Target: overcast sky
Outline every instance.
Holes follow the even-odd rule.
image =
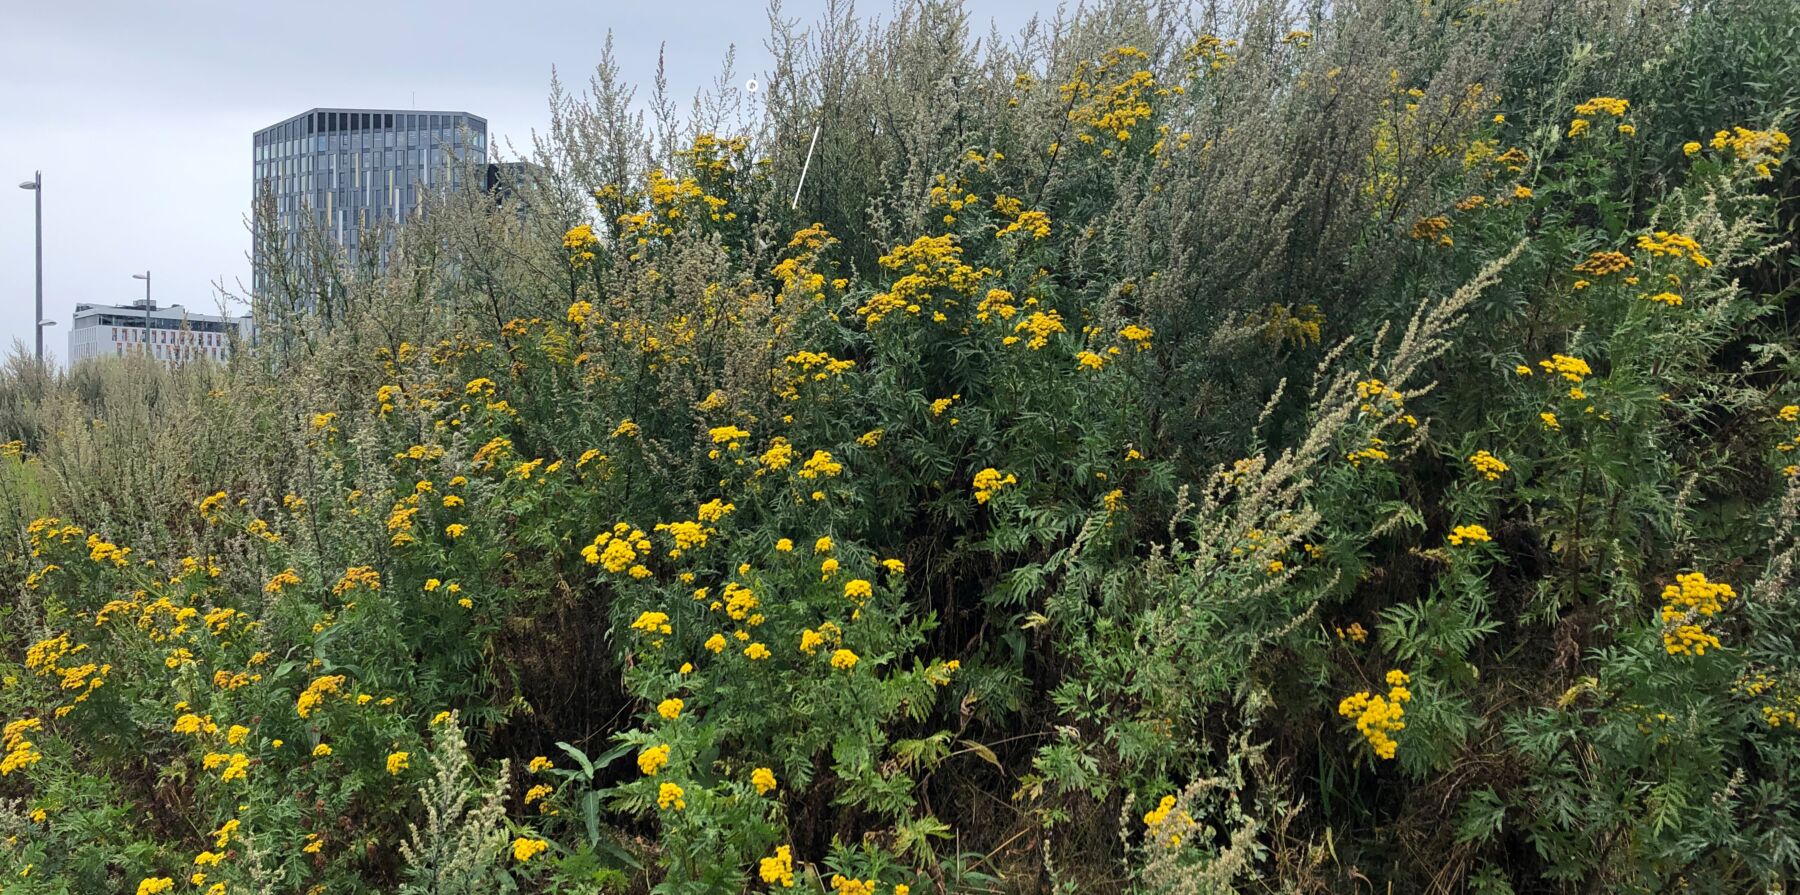
[[[528,147],[530,131],[547,126],[546,95],[553,65],[570,88],[584,87],[610,28],[625,76],[648,84],[660,45],[666,42],[671,88],[685,98],[715,77],[726,49],[736,44],[740,79],[767,68],[767,11],[761,0],[568,4],[523,0],[476,3],[465,0],[87,0],[27,0],[11,8],[0,31],[0,351],[33,340],[33,195],[12,186],[43,170],[45,295],[46,355],[65,356],[70,318],[76,302],[123,304],[141,298],[143,283],[130,275],[149,269],[156,303],[209,313],[219,306],[212,284],[223,281],[234,290],[249,279],[245,222],[251,195],[251,137],[254,130],[314,107],[410,108],[467,111],[487,118],[495,143]],[[1013,31],[1052,0],[969,0],[973,31],[985,35],[989,21]],[[824,6],[823,0],[787,0],[783,14],[809,23]],[[863,14],[891,18],[889,0],[860,4]]]

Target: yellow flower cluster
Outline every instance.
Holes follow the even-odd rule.
[[[1476,471],[1489,481],[1496,481],[1511,468],[1505,463],[1488,451],[1484,449],[1469,457],[1469,461]]]
[[[666,810],[684,810],[687,806],[684,798],[685,793],[682,787],[672,782],[664,782],[659,786],[658,797],[659,808]]]
[[[706,545],[713,531],[696,521],[681,521],[672,523],[660,523],[655,527],[657,531],[667,533],[673,539],[675,546],[668,551],[668,556],[673,559],[682,556],[685,551]]]
[[[1695,240],[1685,235],[1668,231],[1656,231],[1652,234],[1639,235],[1636,242],[1638,248],[1657,257],[1685,258],[1698,267],[1704,268],[1712,266],[1710,258],[1703,253]]]
[[[997,493],[1006,487],[1017,483],[1017,477],[1010,473],[1003,473],[990,466],[976,473],[972,481],[975,498],[978,504],[985,504]]]
[[[840,641],[842,632],[834,622],[826,621],[816,630],[809,628],[802,631],[798,649],[805,655],[814,655],[821,648],[828,645],[834,645]]]
[[[1349,453],[1346,457],[1353,467],[1358,468],[1365,462],[1376,463],[1388,460],[1391,456],[1385,449],[1386,441],[1378,436],[1371,435],[1367,446]]]
[[[654,611],[645,611],[632,623],[631,628],[652,635],[668,635],[672,633],[672,629],[669,623],[669,616],[665,613]]]
[[[1739,162],[1753,165],[1759,177],[1767,178],[1772,176],[1774,167],[1790,148],[1790,137],[1780,130],[1758,131],[1738,126],[1728,132],[1723,130],[1717,131],[1711,141],[1711,147],[1716,151],[1730,151]]]
[[[813,454],[804,462],[797,474],[800,478],[811,479],[825,477],[835,477],[841,474],[843,469],[842,464],[836,461],[830,453],[822,450],[815,450]]]
[[[1595,97],[1575,106],[1574,110],[1577,115],[1586,116],[1608,115],[1614,117],[1622,117],[1629,108],[1629,100],[1606,97]]]
[[[203,756],[202,767],[207,770],[213,770],[224,767],[220,777],[222,783],[246,779],[249,760],[244,753],[226,753],[212,752]]]
[[[1172,794],[1162,797],[1157,807],[1146,813],[1143,818],[1146,829],[1147,841],[1158,843],[1170,849],[1178,847],[1184,835],[1198,826],[1187,810],[1177,810],[1178,798]]]
[[[379,572],[370,566],[349,567],[331,591],[335,595],[340,596],[359,587],[372,591],[380,591],[381,583]],[[299,583],[296,575],[291,583]]]
[[[777,788],[777,780],[771,768],[759,767],[753,770],[751,777],[751,782],[760,795],[766,795]]]
[[[592,249],[600,242],[589,224],[581,224],[568,230],[564,236],[563,245],[570,253],[570,261],[573,266],[580,267],[590,262],[596,257]]]
[[[123,548],[106,541],[96,534],[90,534],[86,541],[89,551],[89,559],[97,563],[110,563],[117,567],[124,567],[127,563],[127,558],[131,552],[131,548]]]
[[[1583,359],[1561,354],[1553,354],[1551,359],[1539,361],[1539,367],[1550,373],[1558,374],[1564,379],[1573,383],[1580,384],[1585,377],[1593,373],[1590,367]]]
[[[1073,77],[1060,86],[1061,97],[1068,108],[1067,119],[1078,128],[1078,139],[1086,145],[1100,141],[1126,143],[1133,138],[1133,128],[1151,118],[1154,113],[1149,98],[1157,93],[1154,75],[1139,66],[1149,63],[1148,54],[1134,47],[1125,46],[1108,51],[1094,65],[1084,60],[1079,63]],[[1114,71],[1131,70],[1116,81]],[[1110,147],[1103,150],[1103,155],[1111,155],[1113,151]]]
[[[1627,256],[1617,251],[1598,251],[1592,253],[1584,260],[1572,268],[1574,272],[1598,278],[1622,271],[1633,266],[1633,261]]]
[[[750,617],[750,614],[760,607],[760,601],[751,588],[734,581],[727,583],[722,592],[724,609],[729,617],[737,621],[743,621]]]
[[[1661,619],[1664,625],[1663,641],[1668,654],[1702,656],[1708,648],[1717,649],[1721,647],[1719,639],[1705,630],[1704,623],[1722,610],[1725,603],[1737,596],[1729,584],[1709,582],[1703,572],[1696,571],[1676,576],[1676,583],[1665,586],[1662,595]]]
[[[1390,688],[1388,696],[1373,695],[1368,691],[1360,691],[1341,700],[1338,710],[1340,715],[1353,720],[1358,730],[1381,759],[1395,758],[1398,743],[1392,735],[1404,729],[1404,704],[1411,701],[1412,695],[1407,686],[1411,677],[1398,669],[1387,672],[1386,681]]]
[[[751,433],[736,426],[728,425],[709,429],[709,437],[713,444],[727,444],[727,450],[737,450],[739,441],[749,438]]]
[[[628,572],[633,578],[645,578],[652,573],[639,562],[640,558],[648,556],[651,551],[650,541],[644,532],[624,522],[616,524],[610,532],[602,532],[580,553],[589,565],[601,565],[608,571],[614,573]]]
[[[1039,350],[1047,345],[1049,338],[1054,334],[1067,332],[1062,319],[1057,311],[1051,310],[1047,312],[1034,311],[1016,324],[1013,330],[1016,336],[1008,338],[1007,345],[1019,340],[1016,334],[1024,333],[1027,347],[1033,350]]]
[[[1377,377],[1356,383],[1357,396],[1366,402],[1377,399],[1384,400],[1395,407],[1403,406],[1404,396]],[[1366,413],[1375,411],[1374,405],[1366,403],[1360,409]]]
[[[990,271],[971,267],[962,261],[962,252],[952,235],[921,236],[911,244],[897,247],[879,259],[881,265],[901,274],[888,291],[875,294],[857,311],[871,328],[891,314],[902,311],[918,316],[937,289],[948,289],[959,295],[972,296],[982,280]]]
[[[1586,133],[1590,125],[1590,118],[1603,115],[1614,117],[1623,117],[1630,106],[1628,100],[1606,97],[1594,97],[1574,107],[1576,115],[1585,117],[1578,117],[1572,120],[1567,136],[1578,137]],[[1635,127],[1627,123],[1623,123],[1618,126],[1619,132],[1627,136],[1635,134]]]
[[[1490,542],[1492,539],[1485,527],[1478,525],[1456,525],[1447,540],[1451,546],[1460,546],[1467,543]]]
[[[860,659],[854,652],[847,649],[838,649],[833,654],[830,661],[831,666],[836,670],[851,671]]]
[[[342,695],[346,679],[344,675],[329,675],[315,678],[299,696],[296,701],[296,714],[302,718],[309,718],[313,711],[323,703],[328,695]]]
[[[670,762],[670,747],[665,744],[659,744],[643,751],[639,755],[637,761],[640,772],[647,776],[654,776]]]
[[[790,888],[794,887],[794,876],[791,849],[790,845],[780,845],[776,850],[773,856],[761,859],[759,863],[759,876],[764,883]]]
[[[845,877],[833,873],[830,883],[835,895],[875,895],[878,881],[873,879],[867,880],[860,880]]]
[[[547,850],[549,845],[547,841],[542,839],[526,837],[519,837],[514,840],[512,847],[512,853],[515,861],[524,862]]]
[[[44,757],[29,736],[33,732],[43,730],[42,720],[35,718],[23,718],[8,722],[0,732],[0,748],[4,748],[4,758],[0,758],[0,776],[6,776],[37,763]]]
[[[1439,246],[1449,247],[1454,245],[1454,239],[1447,234],[1452,225],[1447,217],[1439,216],[1430,216],[1415,221],[1410,232],[1410,237],[1415,240],[1436,242]]]
[[[1015,220],[997,230],[996,237],[1003,238],[1014,233],[1026,233],[1039,240],[1047,238],[1052,230],[1048,215],[1041,211],[1032,210],[1021,212]]]

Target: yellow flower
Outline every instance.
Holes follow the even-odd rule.
[[[769,658],[771,654],[765,645],[759,642],[752,643],[743,650],[744,655],[753,661],[761,660]]]
[[[757,790],[759,794],[765,795],[777,788],[777,781],[772,769],[765,767],[758,767],[752,772],[751,779],[752,784]]]
[[[153,895],[170,891],[174,885],[173,879],[168,877],[144,878],[139,884],[136,891],[138,895]]]
[[[750,437],[751,433],[735,426],[716,427],[709,430],[709,436],[714,444],[720,444],[735,443]]]
[[[1683,144],[1682,150],[1685,156],[1691,157],[1699,153],[1703,147],[1699,142],[1689,141]]]
[[[320,743],[314,747],[311,753],[312,757],[326,757],[331,755],[333,750],[329,744],[324,743]]]
[[[1558,419],[1555,414],[1548,412],[1544,412],[1539,415],[1543,424],[1547,429],[1554,430],[1560,430],[1560,424]]]
[[[727,645],[727,639],[721,634],[715,633],[704,643],[704,648],[713,653],[721,653]]]
[[[1405,728],[1403,704],[1412,700],[1412,695],[1405,685],[1410,682],[1410,677],[1396,668],[1385,675],[1391,691],[1386,696],[1372,695],[1367,691],[1361,691],[1342,700],[1339,706],[1340,715],[1354,720],[1356,727],[1381,759],[1391,759],[1395,756],[1398,744],[1392,735]]]
[[[512,853],[515,861],[524,862],[547,850],[549,844],[546,840],[534,838],[521,837],[515,839],[512,846]]]
[[[986,504],[992,496],[1004,488],[1017,483],[1017,478],[1013,474],[1007,473],[1003,474],[999,470],[989,467],[977,472],[972,481],[975,498],[979,504]]]
[[[278,593],[286,587],[300,584],[302,580],[293,568],[288,568],[276,575],[267,582],[264,587],[265,592],[273,594]]]
[[[890,574],[900,575],[905,573],[906,567],[903,561],[897,558],[890,558],[882,561],[883,566]]]
[[[1510,467],[1486,450],[1480,450],[1469,458],[1471,465],[1488,481],[1497,481],[1503,473],[1509,471]]]
[[[862,579],[854,579],[845,583],[844,590],[845,597],[853,602],[860,604],[870,598],[872,594],[872,586],[869,581]]]
[[[639,754],[637,761],[641,772],[648,776],[654,776],[670,762],[670,747],[664,743],[645,750]]]
[[[403,770],[408,768],[410,753],[403,751],[392,752],[387,758],[386,763],[387,772],[391,775],[397,775]]]
[[[660,785],[658,793],[658,807],[667,810],[672,808],[676,810],[682,810],[686,808],[683,788],[672,782],[665,782]]]
[[[1662,596],[1664,604],[1660,617],[1665,625],[1664,640],[1666,651],[1672,655],[1682,654],[1700,656],[1709,648],[1718,649],[1722,645],[1716,636],[1706,632],[1702,626],[1707,620],[1721,612],[1725,603],[1738,596],[1729,584],[1709,582],[1703,572],[1693,572],[1676,576],[1677,583],[1665,586]]]
[[[793,864],[790,845],[782,845],[777,848],[773,856],[761,859],[759,863],[759,876],[764,883],[790,888],[794,886]]]
[[[684,701],[679,698],[668,698],[657,705],[657,713],[666,720],[676,720],[680,715],[684,707]]]
[[[792,540],[788,538],[780,538],[775,545],[775,549],[780,552],[792,552],[794,545]]]
[[[451,720],[452,715],[450,711],[440,711],[433,716],[429,723],[433,726],[441,725]]]
[[[1453,546],[1459,546],[1465,543],[1487,542],[1492,540],[1487,530],[1482,525],[1457,525],[1449,536],[1448,541]]]
[[[672,634],[672,627],[669,623],[669,617],[666,613],[655,611],[645,611],[632,623],[631,628],[647,634],[656,634],[667,635]]]
[[[830,661],[833,668],[839,670],[848,671],[852,670],[859,660],[858,656],[849,649],[838,649],[833,654]]]
[[[532,758],[528,764],[527,769],[530,773],[537,773],[554,768],[554,763],[545,756],[540,755]]]
[[[467,530],[468,525],[457,523],[453,523],[446,526],[445,533],[452,539],[460,538]]]

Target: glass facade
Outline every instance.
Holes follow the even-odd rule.
[[[419,211],[425,192],[440,186],[461,190],[465,163],[483,172],[488,154],[486,119],[465,112],[443,111],[351,109],[314,109],[256,132],[253,137],[253,203],[266,193],[272,200],[276,226],[291,251],[301,228],[309,223],[352,254],[363,248],[376,250],[385,266],[387,246],[359,246],[363,228],[383,223],[398,224]],[[260,264],[253,263],[253,285],[259,293],[264,285]],[[261,244],[253,248],[253,260],[263,257]]]

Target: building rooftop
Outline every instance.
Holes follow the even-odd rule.
[[[368,107],[316,107],[283,119],[254,132],[259,134],[293,122],[307,120],[310,116],[321,113],[368,113],[372,114],[460,116],[480,122],[485,125],[488,120],[484,117],[460,110],[380,108]]]

